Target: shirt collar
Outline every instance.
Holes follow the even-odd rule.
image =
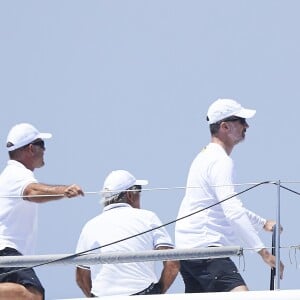
[[[210,142],[207,147],[215,149],[219,151],[224,152],[228,157],[228,155],[225,150],[221,145],[216,143]]]
[[[123,207],[127,207],[132,208],[128,203],[112,203],[114,204],[110,204],[104,207],[103,210],[103,211],[107,211],[111,209]]]

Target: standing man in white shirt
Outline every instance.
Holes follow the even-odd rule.
[[[235,145],[244,140],[246,131],[249,127],[246,119],[254,117],[256,110],[246,109],[233,99],[219,99],[210,105],[207,114],[207,120],[209,124],[211,135],[211,142],[196,156],[189,170],[186,193],[179,210],[179,218],[201,209],[205,210],[188,218],[183,219],[176,223],[175,231],[176,247],[181,248],[209,247],[220,246],[231,246],[236,244],[239,239],[249,248],[253,248],[270,267],[275,267],[275,258],[265,247],[256,231],[262,228],[271,232],[275,222],[265,219],[246,209],[238,197],[234,197],[217,205],[217,203],[235,194],[233,182],[234,165],[230,155]],[[181,262],[181,267],[180,271],[184,280],[186,293],[241,291],[249,290],[233,262],[230,258],[213,259],[187,260]],[[283,273],[283,266],[281,263],[280,271],[281,278]],[[204,208],[215,205],[207,209]]]
[[[9,158],[7,165],[0,176],[0,256],[30,255],[34,253],[37,230],[37,215],[38,203],[61,199],[65,197],[70,198],[84,194],[82,190],[77,184],[69,185],[51,185],[39,183],[35,177],[33,171],[37,168],[44,166],[45,139],[51,138],[53,134],[47,133],[40,133],[33,125],[26,123],[21,123],[12,127],[7,136],[7,147]],[[0,268],[0,299],[26,299],[37,300],[44,299],[44,289],[33,269],[27,268],[18,270],[18,268]]]
[[[103,197],[104,207],[103,212],[91,220],[83,227],[77,246],[76,253],[89,250],[96,247],[100,247],[100,253],[115,252],[124,252],[128,253],[149,250],[160,250],[173,248],[173,244],[169,235],[164,227],[156,228],[162,225],[158,217],[151,211],[140,209],[140,199],[142,190],[142,186],[148,183],[146,180],[137,180],[130,172],[123,170],[117,170],[110,173],[105,180],[103,188]],[[139,295],[158,294],[165,293],[173,282],[177,275],[179,268],[179,261],[164,261],[160,279],[156,275],[154,262],[139,262],[115,264],[110,264],[86,266],[78,266],[76,270],[76,277],[77,283],[87,297],[98,297],[114,295]],[[146,231],[148,233],[141,234]],[[132,236],[132,238],[125,239]]]

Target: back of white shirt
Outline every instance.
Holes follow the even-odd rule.
[[[160,246],[164,246],[173,247],[172,242],[164,227],[115,244],[105,247],[105,245],[143,232],[161,225],[161,222],[153,212],[145,210],[132,208],[129,204],[121,203],[119,204],[112,204],[106,207],[103,213],[88,222],[84,227],[81,233],[77,246],[76,252],[88,250],[95,247],[104,246],[99,252],[104,253],[118,251],[129,253],[154,249]],[[91,266],[92,284],[92,293],[98,296],[119,295],[130,295],[141,291],[147,287],[153,282],[158,281],[155,271],[154,262],[138,262],[136,263],[104,264],[101,266]]]

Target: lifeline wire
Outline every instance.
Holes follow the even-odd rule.
[[[170,221],[166,223],[151,229],[145,231],[113,242],[100,246],[92,248],[91,249],[80,252],[57,259],[42,263],[34,265],[35,266],[29,267],[19,268],[6,273],[0,274],[0,277],[4,275],[8,275],[9,274],[14,273],[20,270],[25,270],[30,268],[34,268],[60,261],[64,260],[68,260],[85,254],[111,245],[116,244],[135,237],[142,235],[161,228],[172,224],[176,222],[189,217],[193,215],[197,214],[210,208],[220,204],[232,198],[240,195],[261,185],[270,183],[270,181],[265,181],[263,182],[257,183],[257,184],[242,191],[228,197],[216,203],[204,208],[174,220]]]
[[[146,191],[159,191],[168,190],[189,189],[199,189],[202,187],[198,186],[177,186],[173,187],[168,187],[148,188],[143,188],[143,192]],[[250,182],[246,183],[242,183],[223,185],[211,185],[211,187],[217,187],[236,186],[240,186],[251,185],[251,186],[260,184],[260,182]],[[45,195],[31,195],[30,198],[43,197],[63,197],[66,195],[62,194],[51,194],[53,195],[47,194],[43,194]],[[100,195],[103,193],[108,192],[104,190],[100,190],[102,191],[96,191],[84,192],[85,195]],[[0,195],[0,198],[21,198],[24,196],[14,195]],[[111,190],[111,192],[116,192],[135,191],[130,189],[125,189],[127,190]],[[276,183],[273,181],[269,181],[266,183]],[[25,197],[23,198],[28,198],[29,196]]]
[[[280,187],[286,190],[296,194],[296,195],[300,195],[300,193],[285,186],[283,186],[280,182],[279,186],[280,184]],[[272,184],[277,185],[279,184],[276,182],[272,182]]]
[[[174,187],[169,187],[147,188],[143,188],[143,191],[157,191],[168,190],[189,189],[198,189],[202,187],[196,186],[176,186]],[[245,183],[239,183],[227,185],[211,185],[211,187],[218,187],[233,186],[258,185],[261,183],[259,182],[249,182]],[[300,181],[281,181],[280,186],[280,187],[298,195],[300,195],[300,193],[291,189],[288,188],[282,185],[282,183],[295,183],[299,185]],[[46,194],[44,195],[33,195],[29,196],[32,198],[39,197],[64,197],[64,194],[58,194],[50,195]],[[102,195],[100,194],[107,191],[96,191],[84,192],[85,195],[89,195],[87,194],[94,195]],[[0,195],[0,198],[22,198],[22,196],[10,195]],[[273,181],[269,180],[271,181],[264,181],[267,183],[278,185],[277,181]],[[127,190],[118,190],[116,191],[112,190],[112,192],[119,192],[132,191],[129,189],[125,189]]]

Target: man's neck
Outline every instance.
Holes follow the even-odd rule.
[[[230,156],[231,153],[233,149],[234,145],[230,145],[227,141],[227,144],[226,141],[216,136],[212,136],[211,138],[211,142],[214,143],[215,143],[219,145],[224,149],[228,156]]]
[[[14,160],[24,165],[25,167],[33,172],[34,171],[34,167],[31,165],[33,164],[31,164],[25,160],[20,159],[16,158],[14,158],[10,160]]]

